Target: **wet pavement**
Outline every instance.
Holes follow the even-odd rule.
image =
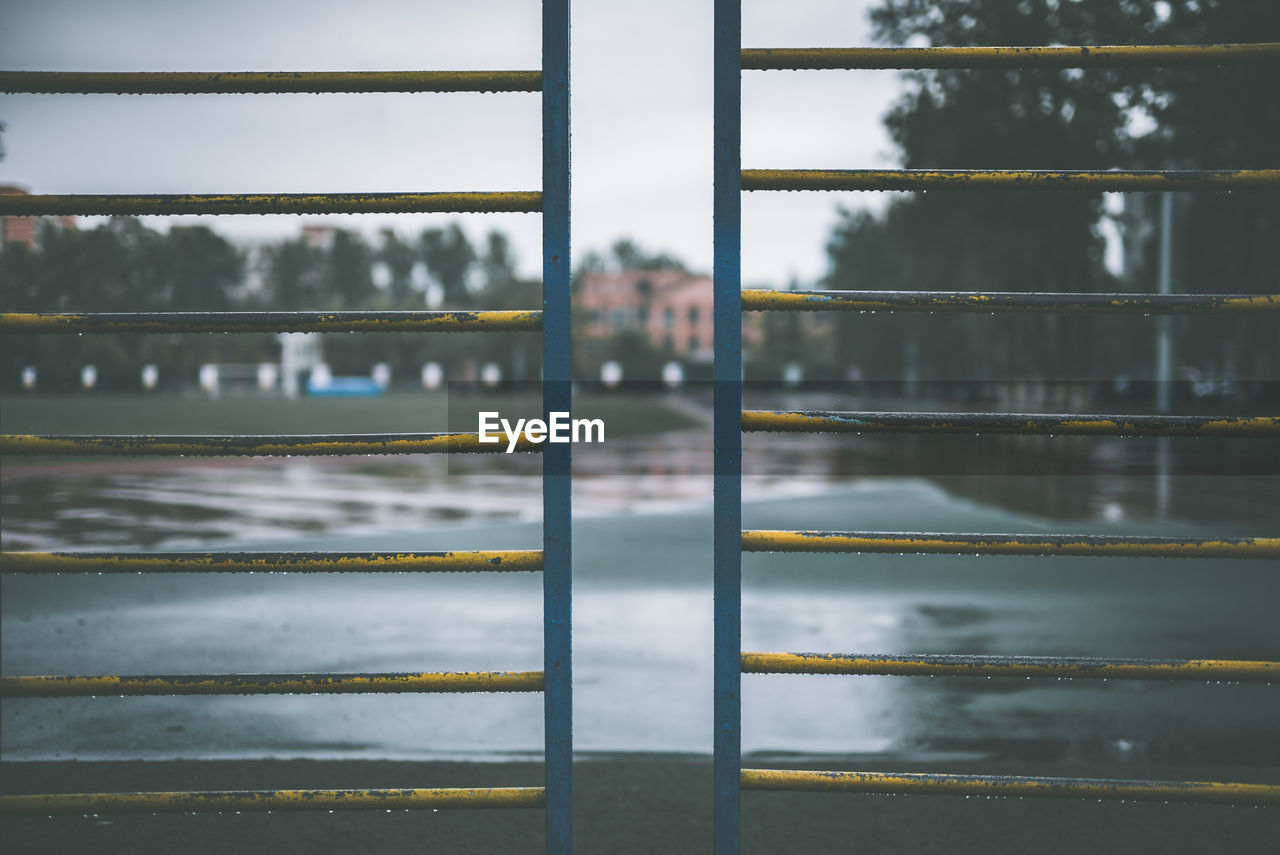
[[[868,555],[745,555],[743,650],[1275,659],[1280,647],[1274,607],[1280,587],[1274,561]],[[534,575],[260,575],[11,577],[3,580],[3,673],[50,674],[539,669],[541,581]],[[3,483],[5,549],[390,550],[538,548],[540,538],[537,459],[501,456],[462,467],[428,459],[295,460],[96,471],[86,477],[7,469]],[[579,455],[575,494],[575,740],[580,751],[707,752],[711,717],[711,525],[705,432],[635,439]],[[1280,764],[1280,743],[1273,731],[1280,687],[1159,683],[747,675],[744,679],[744,750],[762,755],[866,755],[938,759],[950,756]],[[506,759],[538,756],[541,744],[541,697],[536,695],[127,698],[6,701],[0,744],[6,759],[234,758],[239,757]],[[748,451],[745,527],[1236,536],[1273,533],[1272,475],[1197,476],[1184,465],[1170,482],[1175,495],[1227,495],[1253,509],[1252,517],[1227,514],[1156,518],[1154,493],[1099,489],[1144,480],[1121,472],[1071,472],[1041,461],[1045,473],[890,476],[837,471],[806,448]],[[1019,498],[1026,493],[1065,496],[1082,514],[1063,517]]]

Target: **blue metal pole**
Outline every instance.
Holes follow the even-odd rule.
[[[543,348],[542,365],[544,414],[571,411],[570,226],[570,173],[569,0],[543,0],[543,184]],[[544,704],[546,815],[546,852],[550,855],[568,855],[572,848],[572,760],[571,557],[571,445],[547,444],[543,449],[544,651],[545,692]]]
[[[741,223],[741,11],[740,0],[715,0],[714,85],[714,601],[714,852],[718,855],[737,855],[739,848],[741,685],[740,647],[741,643],[741,429],[742,377],[740,283]]]

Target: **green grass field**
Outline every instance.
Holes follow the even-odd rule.
[[[135,394],[111,395],[6,396],[0,400],[0,433],[13,434],[299,434],[476,431],[478,411],[492,409],[508,419],[537,417],[540,413],[538,397],[529,393],[470,395],[440,393],[393,393],[378,398],[342,399],[247,397],[218,399]],[[575,401],[573,417],[604,419],[607,439],[695,427],[693,419],[664,405],[661,396],[596,394],[580,395]]]

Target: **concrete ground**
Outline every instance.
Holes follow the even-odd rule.
[[[748,792],[743,794],[743,853],[807,853],[843,851],[1092,853],[1271,852],[1280,834],[1280,808],[1068,800],[967,799],[963,797]],[[3,818],[5,850],[26,853],[200,853],[373,852],[542,853],[543,814],[538,810],[451,811],[79,816]],[[269,761],[230,761],[3,763],[4,792],[58,792],[127,790],[539,785],[539,763],[446,763]],[[588,757],[575,766],[575,848],[582,853],[707,853],[711,851],[711,761],[706,757],[643,754]],[[971,762],[963,769],[949,763],[947,771],[1261,781],[1280,781],[1275,768],[1141,767],[1048,768],[1009,763],[977,767]],[[916,763],[915,771],[942,771],[942,766]]]

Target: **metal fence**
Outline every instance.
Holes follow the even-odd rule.
[[[715,324],[715,632],[715,851],[720,855],[738,853],[741,789],[966,794],[1279,804],[1280,787],[1232,783],[1174,782],[741,768],[741,674],[927,675],[1272,682],[1280,678],[1280,662],[1093,659],[951,655],[800,654],[741,651],[741,552],[746,551],[825,552],[923,552],[947,554],[1116,555],[1172,557],[1280,557],[1280,537],[1245,540],[882,532],[741,531],[742,431],[1069,434],[1120,436],[1219,436],[1280,437],[1280,418],[1207,418],[1078,414],[795,412],[742,411],[741,311],[864,310],[975,312],[1132,313],[1277,312],[1280,296],[909,292],[784,292],[741,289],[741,192],[755,190],[958,190],[982,188],[1012,191],[1210,191],[1249,188],[1280,189],[1280,170],[1155,171],[897,170],[742,170],[741,165],[741,73],[743,69],[1089,68],[1124,65],[1263,63],[1273,69],[1280,59],[1280,44],[1179,46],[790,49],[741,49],[741,0],[717,0],[715,9],[714,254]]]
[[[354,194],[94,195],[0,196],[0,214],[10,215],[523,212],[543,215],[543,305],[541,311],[6,314],[0,317],[0,331],[48,333],[140,333],[541,331],[543,348],[543,411],[570,410],[569,101],[569,0],[543,0],[542,69],[517,71],[142,73],[0,72],[0,91],[16,93],[158,94],[162,93],[541,92],[543,176],[541,191]],[[543,575],[544,671],[363,674],[204,674],[169,676],[9,676],[0,678],[0,698],[44,698],[95,695],[180,695],[487,692],[544,692],[545,787],[370,789],[0,795],[0,812],[49,814],[135,811],[300,810],[442,808],[545,808],[547,852],[569,853],[571,786],[570,460],[569,445],[524,446],[519,450],[543,453],[543,548],[539,551],[424,553],[194,553],[138,554],[3,553],[0,562],[3,573],[480,572],[540,571]],[[0,453],[10,455],[144,455],[247,456],[493,452],[501,445],[480,444],[475,433],[272,436],[1,436]]]

